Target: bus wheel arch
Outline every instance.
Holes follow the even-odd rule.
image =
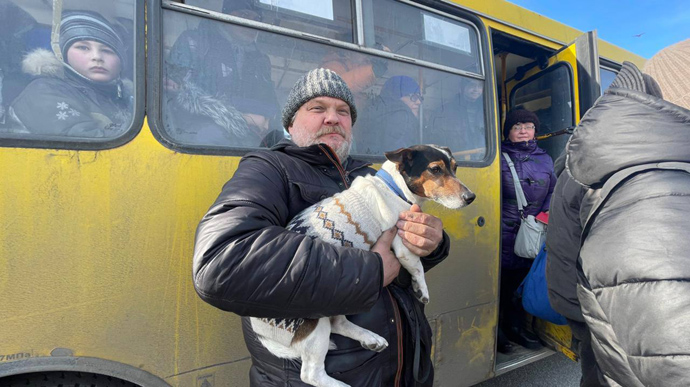
[[[52,378],[58,378],[65,377],[64,381],[71,380],[85,380],[91,376],[93,381],[99,379],[101,383],[86,384],[101,387],[109,387],[113,386],[132,387],[140,386],[145,387],[171,387],[164,380],[142,369],[114,361],[90,357],[82,357],[63,356],[59,357],[36,357],[5,363],[0,363],[0,385],[7,385],[5,381],[15,380],[33,380],[40,381],[47,377]]]

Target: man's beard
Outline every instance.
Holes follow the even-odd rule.
[[[292,139],[294,143],[302,147],[306,147],[312,145],[322,143],[319,139],[322,136],[333,133],[341,135],[344,139],[337,148],[333,149],[342,165],[349,155],[353,141],[353,137],[352,136],[348,139],[343,129],[339,126],[330,126],[328,127],[324,127],[312,135],[292,135]]]

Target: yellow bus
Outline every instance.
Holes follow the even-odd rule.
[[[449,258],[428,276],[432,301],[425,310],[434,332],[433,359],[437,386],[470,386],[560,351],[575,359],[568,330],[532,318],[523,323],[539,335],[546,347],[502,356],[496,352],[500,267],[500,149],[502,113],[519,105],[538,113],[544,133],[562,133],[574,125],[613,78],[624,59],[642,65],[643,59],[597,38],[501,0],[301,0],[108,0],[0,0],[0,253],[0,385],[44,386],[115,385],[209,387],[247,385],[250,360],[242,338],[239,317],[208,306],[196,296],[190,276],[195,227],[247,151],[268,146],[285,134],[276,113],[294,82],[308,70],[324,65],[340,72],[353,89],[361,116],[354,128],[354,155],[378,165],[389,143],[375,140],[378,129],[367,112],[389,79],[397,75],[412,78],[421,91],[415,131],[398,135],[404,143],[439,143],[452,148],[459,162],[459,176],[478,196],[472,205],[457,213],[429,205],[425,210],[441,217],[453,244]],[[81,111],[91,89],[85,86],[69,102],[49,88],[31,95],[28,91],[55,74],[38,71],[24,62],[36,49],[56,58],[61,49],[60,26],[75,11],[103,17],[122,43],[117,52],[121,67],[115,88],[124,113],[115,118],[98,111]],[[567,134],[546,138],[540,143],[555,159],[567,140]],[[189,51],[201,51],[213,60],[190,63]],[[227,48],[204,40],[211,32],[226,39]],[[237,12],[234,2],[251,3],[251,12]],[[462,99],[467,88],[475,89],[472,106]],[[208,105],[233,112],[235,121],[212,109]],[[70,119],[81,122],[80,130],[72,130]],[[271,88],[258,93],[267,80]],[[106,120],[106,130],[95,130]],[[28,103],[22,111],[17,101]]]

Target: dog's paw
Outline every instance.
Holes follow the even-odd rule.
[[[388,347],[388,342],[382,337],[378,335],[372,333],[371,337],[366,340],[361,342],[363,348],[377,352],[381,352]]]
[[[412,284],[413,292],[415,296],[421,303],[425,304],[425,305],[429,303],[429,295],[428,290],[426,286],[422,287],[419,282],[415,281],[414,277],[412,280]]]
[[[419,291],[415,291],[414,294],[417,299],[417,300],[426,305],[427,304],[429,303],[429,298],[428,294],[425,295],[424,293],[418,290]]]

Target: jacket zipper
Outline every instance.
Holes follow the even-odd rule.
[[[398,352],[398,365],[394,385],[396,387],[400,386],[400,381],[402,372],[403,364],[403,355],[402,330],[400,313],[396,302],[389,289],[387,287],[386,289],[391,299],[393,307],[396,323],[397,338]]]
[[[331,147],[325,147],[319,143],[319,147],[329,159],[336,167],[342,179],[345,186],[345,189],[349,188],[349,184],[348,184],[346,175],[347,175],[343,168],[341,164],[338,160],[337,157],[333,157],[330,152],[332,152],[330,148]]]

